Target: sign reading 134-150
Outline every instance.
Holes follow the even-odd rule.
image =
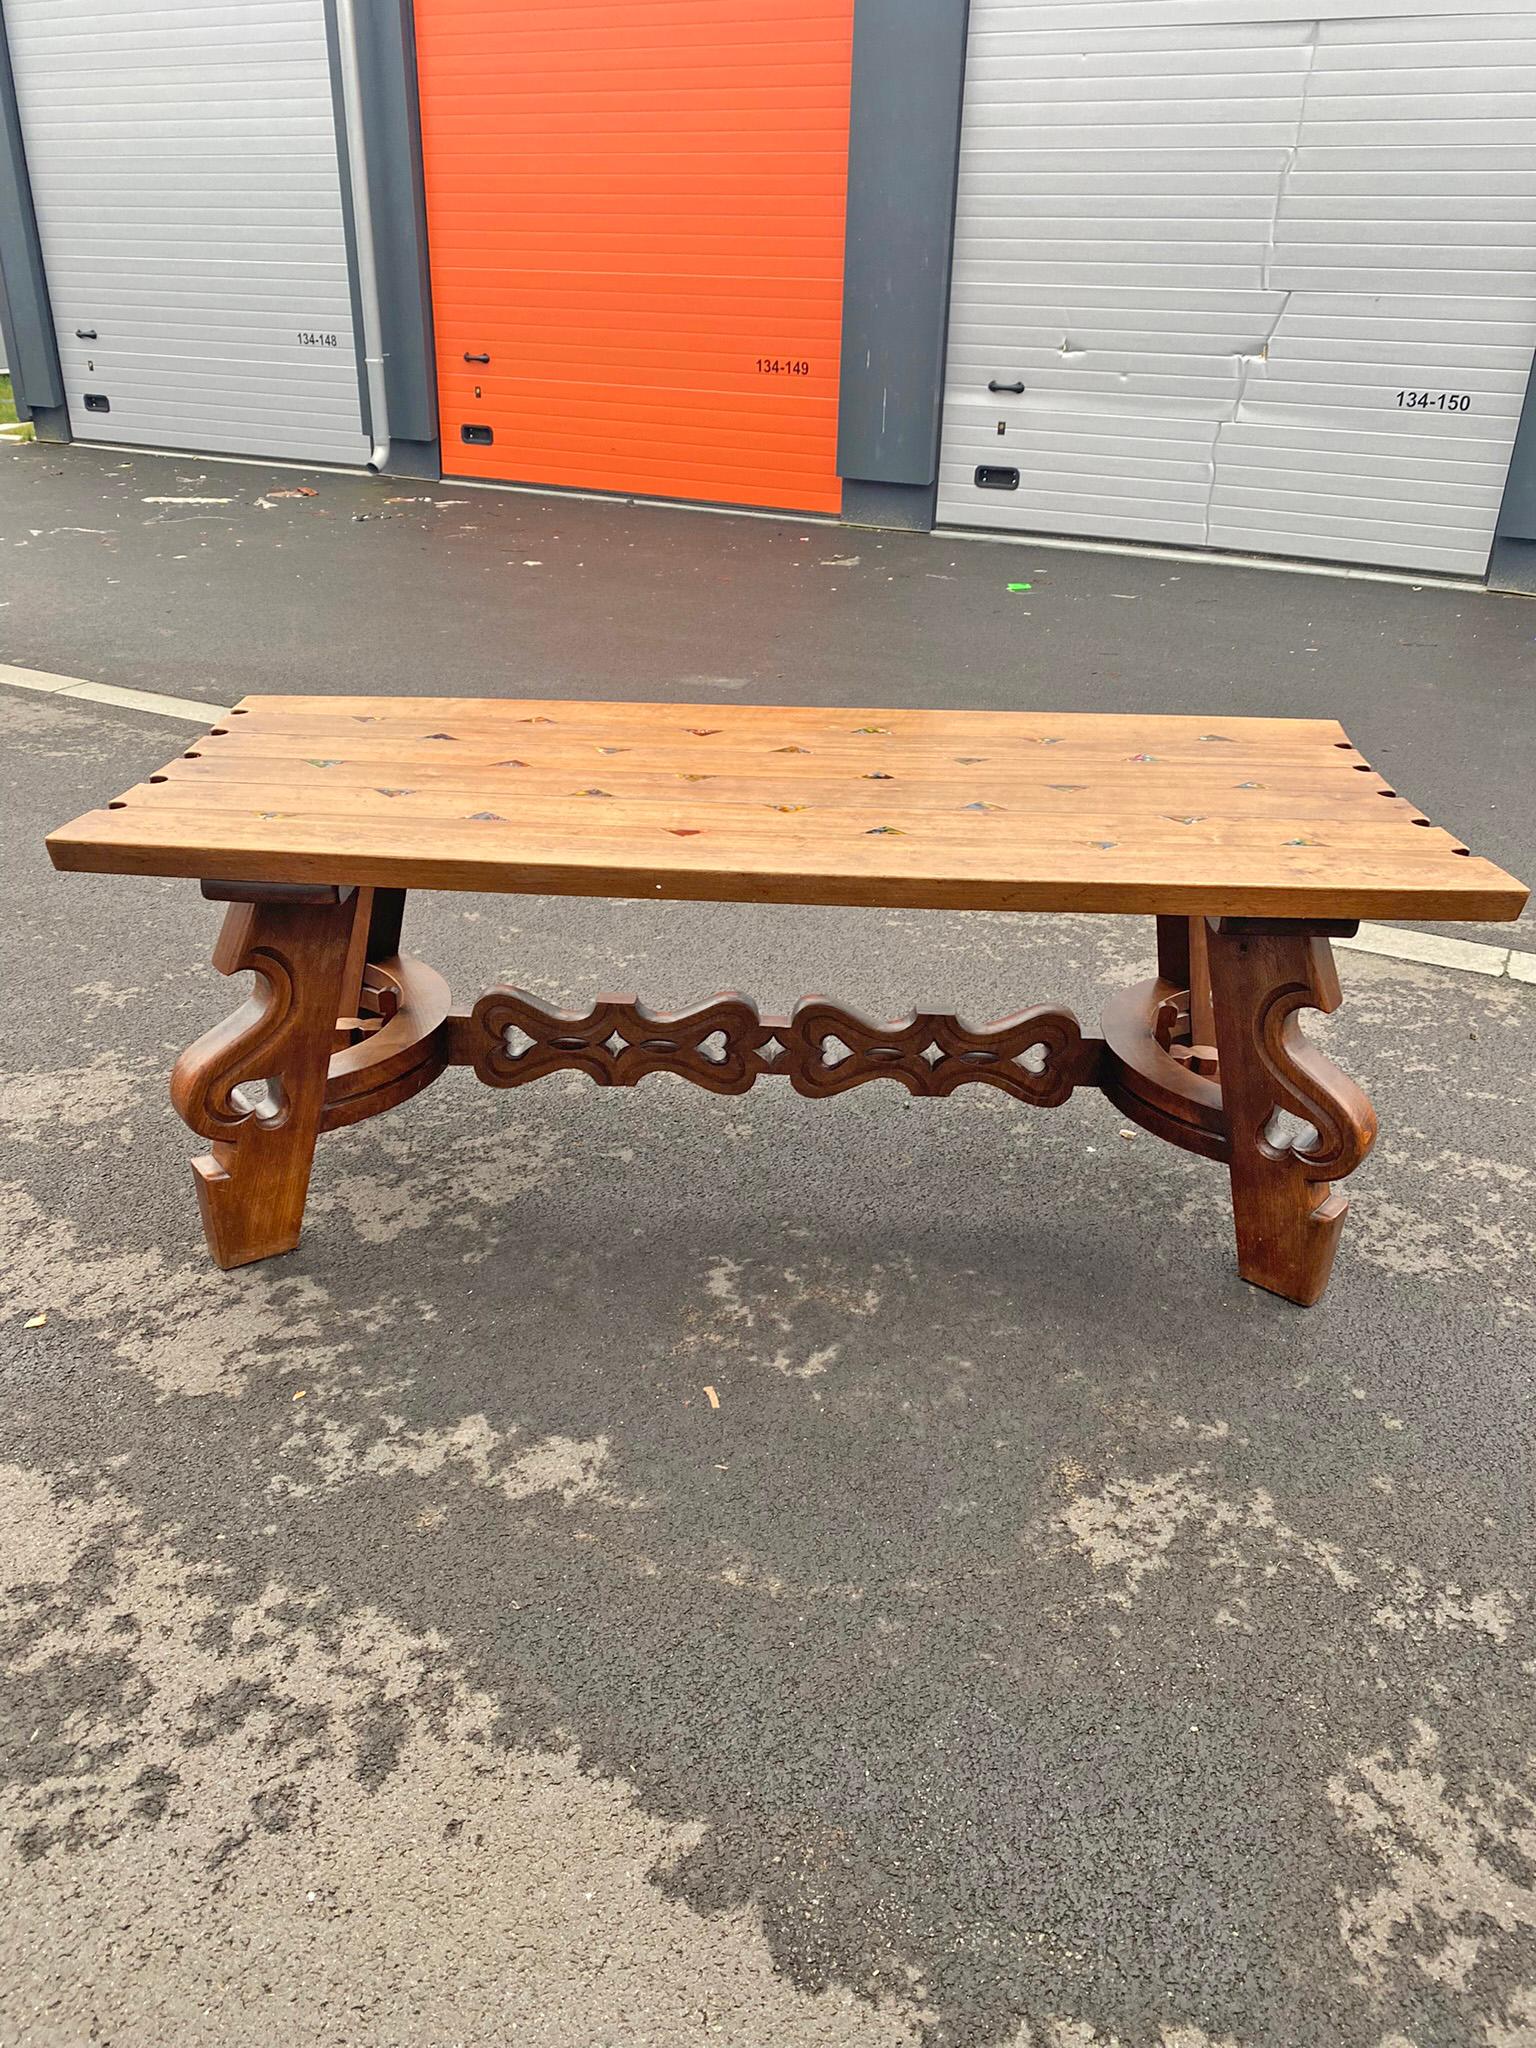
[[[1472,398],[1470,394],[1453,392],[1420,390],[1399,390],[1396,395],[1398,409],[1431,410],[1445,412],[1466,412],[1471,410]]]

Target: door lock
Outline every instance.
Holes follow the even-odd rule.
[[[992,380],[988,384],[987,388],[990,393],[1009,393],[1022,396],[1027,388],[1022,380],[1009,383]]]

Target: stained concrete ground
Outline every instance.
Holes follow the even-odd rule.
[[[1359,1174],[1334,1290],[1304,1313],[1236,1281],[1220,1170],[1126,1128],[1097,1096],[1035,1114],[979,1088],[927,1105],[875,1088],[814,1105],[771,1086],[731,1101],[658,1079],[631,1094],[562,1082],[496,1096],[456,1073],[395,1114],[323,1141],[304,1246],[288,1259],[222,1276],[204,1260],[166,1066],[234,995],[205,965],[218,915],[185,883],[53,875],[40,835],[179,750],[182,729],[143,715],[0,690],[7,894],[0,1249],[3,1644],[0,2042],[409,2048],[723,2043],[942,2048],[1520,2048],[1536,2040],[1536,1777],[1532,1765],[1531,1367],[1536,1300],[1532,1071],[1536,988],[1358,954],[1340,957],[1346,1006],[1316,1033],[1376,1098],[1384,1136]],[[316,500],[253,500],[293,474],[26,448],[0,455],[0,658],[219,702],[249,688],[483,691],[1336,711],[1406,788],[1495,857],[1529,872],[1533,609],[1515,600],[315,477]],[[413,898],[407,940],[467,994],[500,978],[574,1005],[617,985],[672,1006],[739,984],[777,1005],[818,986],[886,1015],[918,1002],[977,1016],[1060,996],[1085,1014],[1149,966],[1147,929],[1124,921]],[[147,506],[195,490],[231,508]]]

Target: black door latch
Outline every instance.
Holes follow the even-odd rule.
[[[993,380],[988,383],[987,389],[992,393],[1011,393],[1017,395],[1023,395],[1026,389],[1023,381],[1008,383]]]
[[[465,352],[463,359],[466,363],[478,363],[488,365],[491,359],[489,355],[485,353],[477,354]]]
[[[76,328],[76,338],[91,340],[95,341],[98,337],[97,330],[93,329],[82,329]]]

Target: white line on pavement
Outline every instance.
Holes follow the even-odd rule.
[[[1363,922],[1354,938],[1334,942],[1343,948],[1431,965],[1499,977],[1508,970],[1513,950],[1509,948],[1448,937],[1440,934]]]
[[[1361,924],[1355,938],[1334,941],[1342,948],[1439,967],[1510,979],[1536,985],[1536,955],[1505,947],[1368,922]],[[0,663],[0,684],[23,689],[167,717],[205,728],[228,715],[225,707],[130,688],[61,676]]]
[[[226,716],[225,707],[124,687],[35,671],[0,662],[0,683],[19,688],[175,718],[204,728]]]

